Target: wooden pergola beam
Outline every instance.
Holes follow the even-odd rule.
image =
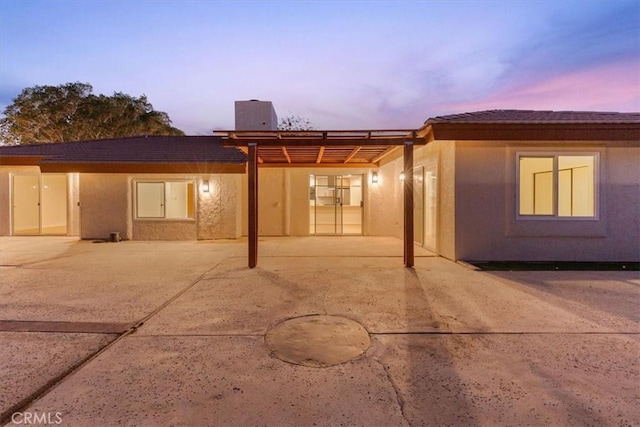
[[[358,152],[363,147],[361,146],[356,146],[346,158],[344,161],[345,164],[349,162]]]
[[[291,159],[289,155],[286,147],[284,146],[282,146],[282,151],[286,159],[289,164],[291,163]]]
[[[399,146],[390,146],[384,151],[375,157],[371,160],[372,163],[376,163],[380,161],[383,158],[400,148]]]
[[[319,150],[316,161],[317,164],[321,163],[323,154],[325,149],[324,145],[319,148]]]
[[[404,146],[403,160],[404,162],[404,224],[404,263],[407,268],[412,268],[414,265],[414,229],[413,206],[413,142],[407,141]]]
[[[248,155],[249,150],[247,146],[240,146],[238,147],[243,153]],[[263,159],[262,158],[258,156],[257,159],[258,159],[258,163],[264,163]]]
[[[380,165],[370,162],[351,162],[346,164],[334,162],[330,163],[294,162],[290,163],[276,162],[268,162],[259,164],[261,168],[341,168],[345,169],[362,168],[378,168]]]
[[[389,138],[338,138],[324,139],[320,137],[316,138],[279,138],[275,135],[271,138],[254,138],[250,139],[246,138],[223,138],[223,145],[233,147],[246,146],[250,142],[254,142],[258,143],[260,147],[276,147],[285,146],[289,147],[302,146],[320,146],[333,147],[356,146],[402,146],[407,139]],[[416,145],[424,145],[428,142],[422,138],[408,138]]]
[[[258,149],[256,143],[250,143],[248,146],[248,229],[248,264],[249,268],[253,268],[257,266],[258,246],[258,158],[257,153]]]

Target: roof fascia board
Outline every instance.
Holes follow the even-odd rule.
[[[631,140],[640,141],[640,124],[586,124],[582,123],[508,124],[487,124],[433,123],[428,126],[431,130],[434,140],[538,140],[561,141],[571,140],[594,141],[623,140]]]
[[[224,163],[213,164],[209,163],[163,163],[147,164],[125,163],[45,163],[38,164],[43,172],[76,173],[127,173],[131,174],[140,173],[189,173],[198,174],[221,173],[238,173],[242,174],[246,172],[246,163],[236,163],[232,164]]]

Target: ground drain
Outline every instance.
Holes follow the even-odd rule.
[[[369,334],[362,325],[354,321],[343,317],[326,315],[310,315],[286,320],[276,325],[268,331],[265,337],[266,344],[272,355],[281,360],[294,364],[313,367],[325,367],[343,363],[358,357],[366,352],[370,344]]]

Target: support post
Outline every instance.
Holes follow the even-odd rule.
[[[404,145],[404,151],[403,155],[404,165],[404,236],[404,265],[409,268],[414,267],[414,245],[413,192],[413,142],[407,140]]]
[[[248,264],[249,268],[253,268],[257,266],[258,248],[258,150],[257,143],[249,143],[248,146],[248,247]]]

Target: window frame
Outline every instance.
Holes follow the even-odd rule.
[[[516,164],[515,189],[515,211],[517,220],[558,221],[596,221],[600,220],[600,152],[592,151],[517,151],[515,163]],[[558,158],[563,157],[589,156],[593,158],[594,168],[594,178],[593,182],[594,192],[594,216],[558,216],[559,207]],[[544,215],[526,214],[520,214],[520,170],[521,158],[549,158],[553,159],[552,181],[553,189],[553,214]]]
[[[193,179],[141,179],[139,180],[133,180],[133,186],[134,190],[133,194],[134,204],[133,215],[135,220],[140,221],[177,221],[196,222],[197,207],[197,181]],[[193,217],[175,218],[177,217],[167,217],[167,192],[166,188],[169,183],[192,183],[192,194],[191,196],[193,200]],[[162,195],[164,200],[162,205],[163,217],[144,217],[139,216],[138,201],[138,184],[163,184]],[[187,211],[190,209],[187,205]]]

